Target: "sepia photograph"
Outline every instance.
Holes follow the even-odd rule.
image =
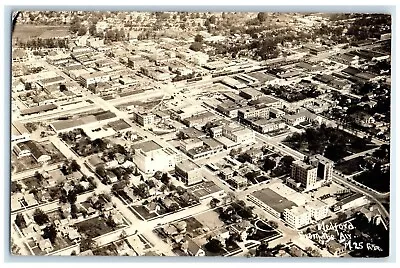
[[[10,183],[9,196],[10,254],[16,256],[127,256],[133,257],[162,256],[277,258],[287,257],[346,258],[389,258],[391,166],[390,162],[392,41],[392,17],[391,13],[302,12],[237,12],[226,7],[226,12],[188,12],[177,9],[165,11],[14,10],[11,19],[10,131]]]

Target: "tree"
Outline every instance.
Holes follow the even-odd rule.
[[[89,28],[89,34],[93,36],[96,36],[97,35],[96,24],[97,23],[93,23]]]
[[[211,24],[215,24],[216,22],[216,17],[217,16],[213,15],[208,19]]]
[[[276,162],[273,160],[267,157],[267,158],[264,159],[264,163],[263,166],[264,171],[268,171],[274,169],[276,165]]]
[[[68,192],[67,199],[70,204],[74,204],[77,200],[77,195],[75,191],[73,190],[71,190]]]
[[[260,23],[265,22],[268,16],[269,15],[265,12],[259,12],[257,15],[257,19],[259,22]]]
[[[291,156],[288,155],[284,156],[283,156],[280,162],[282,163],[282,165],[289,168],[292,164],[294,160],[295,159]]]
[[[37,208],[34,212],[33,216],[34,220],[38,225],[42,225],[48,222],[49,222],[49,218],[48,218],[47,214],[44,213],[41,209]]]
[[[93,250],[96,246],[96,242],[91,238],[84,238],[86,239],[82,239],[80,245],[80,252],[83,252],[87,250]]]
[[[82,36],[86,34],[87,30],[88,29],[84,26],[82,26],[78,29],[77,34],[78,36]]]
[[[22,214],[20,213],[19,212],[16,216],[15,223],[20,229],[22,229],[26,228],[26,222]]]
[[[17,182],[13,181],[12,183],[11,181],[11,192],[13,193],[17,192],[21,192],[22,188],[22,185]]]
[[[213,238],[209,240],[204,246],[207,250],[213,253],[221,253],[219,252],[223,251],[223,246],[221,242],[217,239]]]
[[[176,211],[180,208],[178,204],[176,203],[172,203],[170,207],[169,208],[170,211]]]
[[[268,223],[272,228],[277,229],[278,228],[278,224],[274,221],[268,221]]]
[[[198,34],[196,35],[194,40],[196,41],[194,42],[202,43],[204,39],[202,35]]]
[[[268,242],[264,242],[264,241],[257,247],[256,252],[256,254],[254,254],[258,257],[273,257],[272,250],[273,249],[269,248]]]
[[[96,175],[97,174],[102,178],[106,177],[106,172],[104,167],[102,166],[97,166],[95,170]]]
[[[163,173],[162,177],[161,178],[161,182],[162,182],[167,185],[169,184],[170,180],[170,179],[167,173]]]
[[[70,167],[73,173],[74,172],[79,171],[81,168],[79,164],[78,164],[76,160],[72,160],[70,164]]]
[[[55,224],[51,224],[43,229],[43,238],[48,239],[52,242],[50,243],[55,243],[55,239],[57,238],[57,230],[54,225]]]
[[[347,215],[343,212],[339,212],[337,215],[337,221],[340,223],[346,220],[347,219]]]
[[[194,51],[200,51],[202,48],[202,44],[198,42],[195,42],[191,44],[189,48],[190,49]]]
[[[212,198],[210,202],[210,206],[211,208],[215,208],[218,204],[219,202],[220,204],[220,200],[216,199],[217,198]]]
[[[81,23],[79,18],[78,17],[74,17],[74,18],[71,22],[71,24],[69,30],[73,33],[77,33],[78,31],[81,27]]]

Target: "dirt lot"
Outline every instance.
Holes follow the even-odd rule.
[[[224,224],[219,218],[219,216],[217,212],[213,211],[211,211],[198,215],[195,216],[196,220],[200,222],[203,226],[207,227],[211,230],[217,229],[223,227],[224,225]]]
[[[36,25],[16,25],[13,35],[13,40],[17,40],[24,41],[34,38],[44,38],[42,39],[57,37],[65,37],[69,36],[68,28],[70,27],[66,26],[58,26]]]

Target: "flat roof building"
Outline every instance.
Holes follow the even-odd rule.
[[[164,148],[156,142],[152,141],[145,141],[138,144],[132,145],[135,153],[133,157],[135,163],[140,170],[147,174],[151,174],[157,171],[164,171],[162,172],[173,170],[178,157],[175,151],[169,148]]]
[[[190,160],[184,160],[184,161],[177,163],[175,167],[175,172],[182,180],[186,185],[190,186],[203,181],[203,177],[201,173],[201,167],[192,161]]]

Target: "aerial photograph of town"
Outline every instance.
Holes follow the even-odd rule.
[[[87,11],[42,11],[12,12],[11,81],[10,251],[12,255],[35,256],[133,256],[312,257],[380,258],[389,256],[390,219],[391,47],[392,18],[390,14],[366,13],[187,12]]]

